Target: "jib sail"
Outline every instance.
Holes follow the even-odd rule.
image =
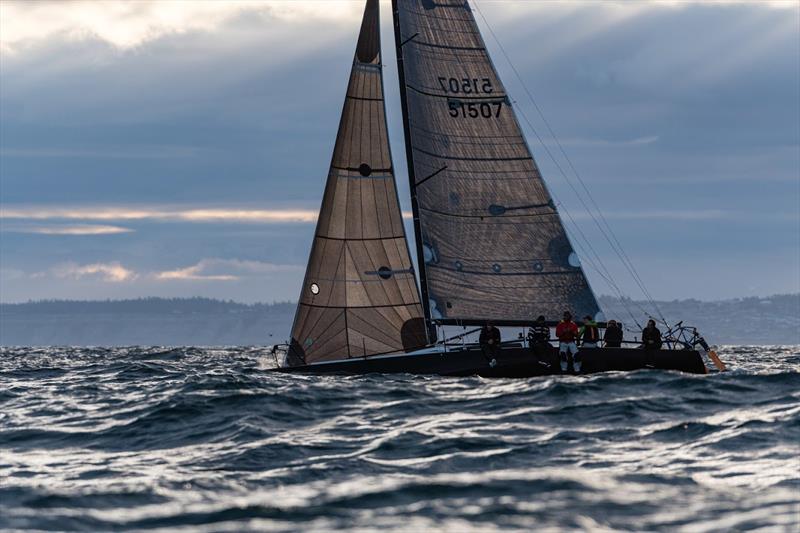
[[[293,327],[288,362],[292,365],[409,350],[426,345],[426,334],[414,270],[409,254],[396,188],[386,125],[381,61],[378,0],[368,0],[364,15],[331,164],[306,274]]]
[[[598,314],[599,307],[524,138],[503,85],[491,61],[467,0],[393,0],[396,43],[420,274],[426,317],[445,324],[493,321],[499,324],[526,322],[543,313],[550,321],[559,318],[566,308],[578,316]]]

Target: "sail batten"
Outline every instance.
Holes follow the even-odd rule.
[[[599,307],[563,227],[556,208],[520,128],[511,102],[493,65],[467,0],[393,0],[399,74],[412,200],[418,248],[418,260],[426,318],[443,323],[479,323],[491,319],[499,324],[529,321],[542,313],[552,320],[568,309],[579,315],[597,315]]]
[[[409,253],[396,187],[386,124],[380,45],[379,0],[368,0],[366,5],[313,244],[293,326],[288,362],[295,365],[413,350],[427,343],[415,273]]]

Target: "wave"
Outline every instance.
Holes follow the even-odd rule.
[[[0,489],[0,529],[81,530],[184,528],[209,531],[253,529],[283,531],[353,529],[440,530],[545,529],[791,529],[800,526],[800,475],[796,467],[800,434],[800,349],[785,347],[723,347],[720,354],[732,371],[704,376],[647,370],[576,377],[549,377],[514,380],[397,375],[312,377],[275,374],[266,348],[138,347],[106,348],[2,348],[0,352],[0,461],[5,480]]]

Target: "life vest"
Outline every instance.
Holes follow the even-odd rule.
[[[595,343],[599,341],[599,329],[595,323],[588,323],[583,326],[582,342],[587,343]]]

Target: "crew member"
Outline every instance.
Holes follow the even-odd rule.
[[[605,347],[612,347],[616,348],[620,347],[623,339],[623,333],[622,329],[614,319],[608,321],[606,329],[603,338]]]
[[[657,328],[654,320],[650,319],[642,332],[642,339],[643,347],[648,350],[658,350],[662,347],[661,331]]]
[[[581,363],[577,348],[576,342],[579,332],[577,325],[572,320],[572,316],[569,311],[565,311],[563,315],[563,319],[557,326],[556,331],[556,335],[559,340],[559,345],[560,361],[562,372],[567,372],[572,361],[575,372],[580,372]]]
[[[552,347],[549,342],[550,330],[546,323],[545,317],[541,314],[531,328],[530,326],[527,336],[530,349],[533,354],[538,360],[548,364],[552,364]]]
[[[579,333],[582,347],[587,348],[596,348],[599,340],[599,330],[597,324],[590,315],[585,315],[583,324],[580,328]]]
[[[501,335],[499,329],[495,327],[491,321],[488,321],[481,330],[479,339],[479,343],[484,354],[490,362],[493,367],[496,363],[496,358],[501,340]]]

